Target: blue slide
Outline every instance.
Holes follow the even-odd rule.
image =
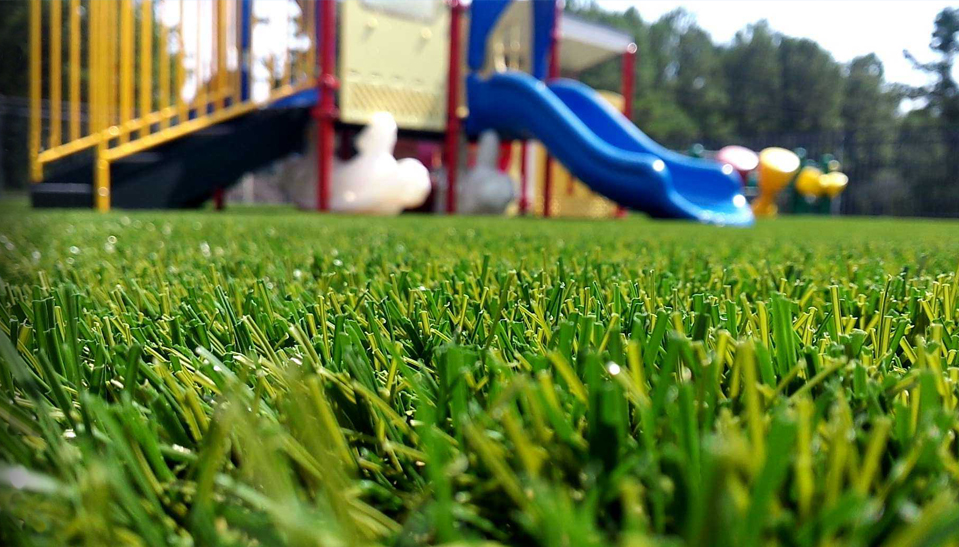
[[[658,145],[589,87],[576,81],[557,79],[547,84],[525,73],[505,72],[484,78],[475,73],[469,76],[467,86],[469,113],[466,130],[473,135],[491,128],[507,138],[537,139],[574,175],[595,191],[628,208],[643,211],[654,217],[687,219],[716,224],[745,226],[753,223],[753,215],[742,192],[741,183],[730,167],[681,155]]]

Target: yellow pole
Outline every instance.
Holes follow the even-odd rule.
[[[167,38],[168,30],[161,20],[158,25],[159,29],[159,62],[158,73],[159,81],[159,103],[158,107],[163,115],[160,124],[161,129],[169,127],[170,121],[167,110],[170,104],[170,58],[168,49]],[[164,13],[163,9],[162,0],[157,0],[159,13]]]
[[[153,38],[152,17],[152,0],[141,0],[140,73],[140,108],[139,115],[142,119],[152,112],[152,99],[153,95],[152,72]],[[140,133],[141,138],[150,133],[150,125],[145,125]]]
[[[107,61],[104,71],[107,89],[105,94],[107,121],[105,128],[116,124],[118,120],[118,77],[117,73],[118,55],[118,38],[117,33],[118,25],[117,18],[118,14],[117,5],[114,1],[106,1],[106,30],[108,39],[106,44],[107,48],[106,57]]]
[[[103,2],[99,0],[92,0],[90,4],[91,12],[91,63],[95,68],[90,73],[92,101],[97,113],[96,117],[97,131],[103,131],[103,136],[97,144],[94,168],[94,205],[99,212],[107,212],[110,207],[110,196],[109,163],[104,157],[109,145],[106,134],[111,118],[111,84],[115,68],[112,62],[111,50],[113,45],[111,18],[113,14],[113,2]]]
[[[289,36],[290,11],[289,6],[289,2],[284,2],[284,20],[283,22],[284,30],[283,34],[284,38],[284,52],[283,57],[284,61],[283,70],[283,74],[280,86],[289,85],[291,81],[292,65],[291,52]]]
[[[120,143],[128,142],[130,133],[126,126],[134,117],[134,84],[133,80],[134,64],[134,17],[132,0],[121,0],[120,8],[121,12],[120,31]]]
[[[216,5],[216,15],[215,19],[216,25],[217,69],[216,78],[217,94],[216,109],[222,109],[225,104],[225,98],[227,91],[227,68],[226,64],[227,42],[227,29],[226,6],[225,0],[217,0]]]
[[[300,33],[305,34],[309,32],[309,2],[304,2],[298,5],[301,5],[300,14],[300,19],[298,27]],[[302,83],[301,77],[306,79],[308,67],[308,51],[299,53],[298,52],[297,83]]]
[[[111,50],[113,49],[112,27],[111,22],[113,3],[94,0],[94,4],[100,5],[100,16],[101,20],[99,31],[101,32],[100,47],[99,75],[97,79],[99,83],[98,98],[101,117],[100,122],[100,130],[105,131],[112,123],[112,95],[114,66],[112,60]]]
[[[39,162],[38,157],[40,152],[41,128],[41,33],[42,6],[40,0],[31,0],[29,13],[30,27],[30,136],[29,142],[31,169],[31,175],[33,182],[40,182],[43,176],[42,166]]]
[[[62,6],[60,1],[50,2],[50,43],[49,60],[50,88],[49,92],[50,118],[49,147],[52,148],[61,145],[62,125],[62,84],[61,80],[62,64]]]
[[[104,139],[98,144],[95,171],[95,193],[94,198],[97,211],[102,212],[106,212],[110,210],[110,166],[109,162],[104,156],[107,149],[107,141]]]
[[[179,0],[179,16],[177,30],[178,49],[177,53],[176,80],[176,102],[179,110],[178,119],[178,123],[183,123],[187,120],[188,112],[187,106],[182,97],[185,79],[184,70],[184,63],[185,55],[184,50],[185,46],[184,33],[184,27],[185,7],[184,0]]]
[[[70,105],[69,136],[70,141],[78,140],[81,136],[80,119],[80,71],[81,67],[80,50],[80,0],[70,0],[69,12],[70,24],[69,69],[69,101]]]
[[[89,3],[88,26],[88,45],[87,60],[89,73],[87,85],[88,89],[88,134],[95,134],[99,129],[99,104],[98,91],[99,63],[101,59],[100,50],[100,32],[99,19],[100,15],[99,2],[94,1]]]
[[[207,112],[206,97],[206,85],[203,79],[204,74],[203,67],[201,22],[203,21],[203,4],[201,0],[196,0],[197,14],[195,30],[196,34],[195,67],[196,86],[197,86],[195,97],[197,113],[196,114],[197,118],[205,116]]]
[[[315,10],[316,6],[314,2],[309,1],[305,3],[306,10],[307,34],[310,44],[307,51],[307,56],[305,76],[308,80],[313,80],[316,76],[315,72],[316,62],[316,31],[315,27],[316,19]]]

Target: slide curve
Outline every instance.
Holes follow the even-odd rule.
[[[704,160],[689,158],[668,150],[654,142],[590,88],[578,82],[560,79],[551,81],[549,86],[522,72],[504,72],[484,78],[474,74],[468,78],[467,89],[470,116],[467,121],[467,131],[474,135],[486,129],[494,129],[505,137],[539,140],[569,171],[595,191],[628,208],[643,211],[657,218],[679,218],[724,225],[750,225],[753,221],[753,216],[731,167]]]

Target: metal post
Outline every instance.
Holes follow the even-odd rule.
[[[622,57],[622,77],[623,113],[626,118],[631,119],[633,112],[633,101],[635,69],[635,60],[637,48],[636,43],[630,43],[627,47]]]
[[[621,80],[623,100],[623,114],[627,119],[631,121],[633,110],[633,102],[635,71],[635,60],[637,49],[636,43],[630,43],[626,49],[622,56],[622,76]],[[624,207],[618,206],[616,210],[616,217],[622,217],[627,213]]]
[[[333,158],[334,136],[334,121],[337,116],[334,94],[339,85],[334,73],[336,34],[336,0],[319,0],[321,4],[320,15],[320,34],[317,38],[320,48],[319,62],[320,76],[318,81],[319,103],[313,114],[318,123],[317,157],[318,182],[317,193],[317,208],[321,211],[329,210]]]
[[[520,158],[520,183],[519,208],[519,213],[522,215],[526,215],[528,211],[528,181],[527,158],[528,145],[527,140],[523,139],[521,143]]]
[[[251,49],[252,27],[252,0],[241,0],[240,44],[241,48],[240,71],[240,101],[243,102],[250,100],[251,92],[251,71],[252,60]]]
[[[447,99],[447,123],[445,139],[445,153],[444,164],[446,165],[447,179],[446,209],[448,214],[456,213],[456,187],[458,164],[459,133],[460,127],[458,113],[461,52],[461,18],[463,7],[460,0],[449,0],[450,14],[450,28],[449,61]]]
[[[513,140],[505,140],[500,143],[499,149],[498,168],[501,172],[509,173],[512,162]]]
[[[560,33],[559,28],[563,5],[562,0],[555,0],[554,21],[551,38],[550,53],[550,58],[548,68],[548,79],[559,78],[560,59],[559,54]],[[552,159],[547,150],[545,157],[544,166],[543,214],[546,218],[551,216],[552,184]]]

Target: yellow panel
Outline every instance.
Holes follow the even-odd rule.
[[[425,9],[422,3],[417,3],[416,13],[404,13],[400,10],[383,8],[382,3],[359,0],[347,0],[342,7],[343,19],[340,61],[341,70],[340,119],[348,123],[366,124],[374,112],[385,111],[392,113],[401,129],[443,131],[446,125],[446,98],[448,62],[449,10],[441,0],[427,0],[433,4],[433,9]]]

